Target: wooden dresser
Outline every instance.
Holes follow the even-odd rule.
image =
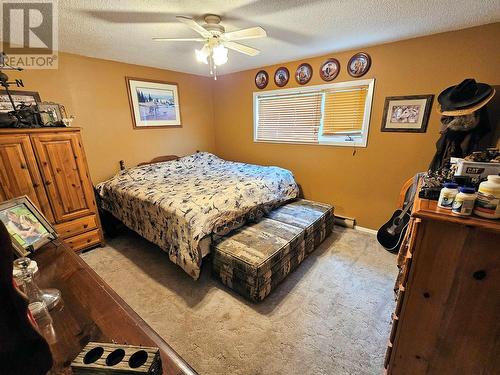
[[[409,227],[398,257],[400,272],[396,282],[397,305],[392,317],[392,328],[385,360],[386,373],[394,375],[431,374],[445,375],[450,374],[500,374],[500,222],[477,217],[461,218],[454,216],[448,211],[437,207],[436,202],[416,198]]]
[[[75,251],[83,250],[103,243],[103,237],[83,145],[79,128],[42,128],[40,129],[0,129],[0,201],[6,200],[24,195],[28,196],[34,203],[54,225],[61,238]]]
[[[52,373],[65,375],[73,374],[69,366],[72,361],[89,341],[123,344],[150,346],[159,347],[164,375],[197,375],[196,371],[186,362],[143,320],[87,265],[83,259],[57,240],[52,243],[46,245],[36,252],[34,256],[40,271],[38,282],[39,286],[43,288],[50,287],[60,289],[64,303],[50,311],[54,323],[55,341],[51,346],[54,362],[59,369]]]

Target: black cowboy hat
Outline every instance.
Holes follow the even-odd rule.
[[[440,106],[439,112],[444,115],[455,116],[466,115],[476,111],[488,103],[490,99],[494,96],[495,90],[490,85],[483,83],[479,83],[472,79],[466,79],[457,85],[449,87],[439,94],[438,99]]]

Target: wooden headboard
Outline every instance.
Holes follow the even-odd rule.
[[[157,163],[179,159],[179,156],[175,155],[166,155],[162,156],[156,157],[149,161],[139,163],[138,166],[142,166]],[[124,160],[119,160],[120,170],[122,170],[126,169],[125,165]]]
[[[163,155],[165,156],[160,156],[156,157],[149,161],[139,163],[138,166],[148,165],[151,164],[168,161],[175,160],[179,159],[179,156],[175,155]]]

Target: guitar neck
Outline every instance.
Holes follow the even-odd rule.
[[[412,201],[408,203],[405,208],[404,208],[399,216],[402,217],[410,210],[411,210],[411,209],[413,205],[413,201]]]

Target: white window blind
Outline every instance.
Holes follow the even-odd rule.
[[[257,142],[322,144],[348,146],[366,146],[374,84],[374,79],[334,83],[314,86],[259,92],[254,92],[254,139]]]
[[[317,136],[320,125],[321,117],[321,93],[311,93],[288,95],[276,95],[264,96],[259,98],[256,140],[263,141],[288,142],[308,142],[312,143],[317,142]]]
[[[324,94],[324,113],[322,135],[351,134],[359,134],[362,132],[366,100],[368,89],[368,85],[334,90],[327,90]]]

